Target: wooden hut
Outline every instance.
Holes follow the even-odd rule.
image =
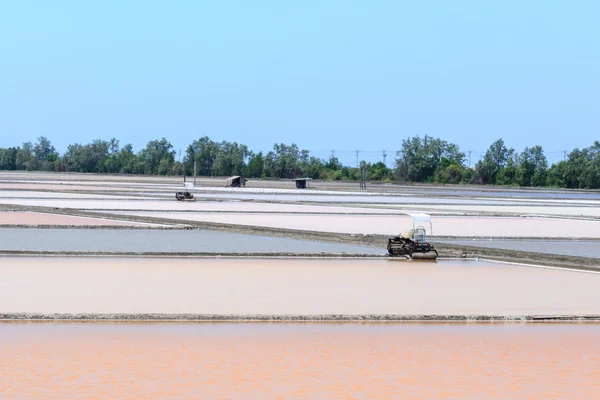
[[[309,181],[313,179],[311,178],[297,178],[292,180],[295,182],[296,188],[303,189],[309,187]]]
[[[226,182],[226,186],[231,187],[242,187],[246,185],[247,179],[243,177],[239,176],[233,176],[229,178],[228,178]]]

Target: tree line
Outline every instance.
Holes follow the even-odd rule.
[[[196,160],[198,176],[222,176],[241,175],[251,178],[290,178],[305,177],[328,180],[360,180],[360,168],[345,166],[333,155],[328,159],[317,158],[294,144],[275,144],[270,152],[252,152],[246,145],[226,141],[216,142],[205,136],[193,141],[187,148],[183,160],[176,160],[176,153],[171,143],[165,138],[149,141],[145,147],[135,153],[132,144],[121,146],[118,139],[95,140],[87,144],[76,143],[68,146],[64,153],[60,154],[46,137],[39,137],[36,143],[27,142],[18,147],[0,148],[0,170],[13,170],[164,175],[191,175]],[[455,144],[428,135],[411,137],[403,140],[395,159],[393,168],[388,168],[383,162],[367,163],[367,180],[390,182],[418,182],[422,183],[510,185],[527,187],[600,188],[600,142],[596,141],[591,147],[571,151],[566,159],[550,166],[541,146],[528,147],[519,153],[505,145],[503,140],[499,139],[492,143],[480,161],[473,167],[466,165],[465,153]]]

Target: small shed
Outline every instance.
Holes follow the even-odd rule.
[[[226,186],[231,187],[242,187],[246,185],[247,179],[243,177],[239,176],[233,176],[229,178],[228,178],[226,182]]]
[[[295,182],[296,188],[303,189],[309,187],[309,181],[313,179],[311,178],[297,178],[292,180]]]

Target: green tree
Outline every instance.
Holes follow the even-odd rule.
[[[494,184],[499,185],[518,185],[517,177],[519,161],[519,157],[515,153],[513,148],[507,150],[505,166],[501,167],[496,176],[495,179],[496,180]]]
[[[251,154],[247,147],[248,146],[238,144],[237,142],[232,143],[225,141],[218,144],[218,151],[212,167],[212,174],[215,176],[222,176],[241,175],[244,173],[246,165],[246,161]]]
[[[163,137],[159,140],[153,140],[147,143],[146,147],[140,152],[139,157],[140,164],[141,164],[143,173],[156,175],[158,174],[163,175],[170,171],[175,158],[175,152],[172,148],[172,144]]]
[[[22,146],[17,148],[16,159],[16,169],[21,170],[34,170],[36,165],[35,160],[33,153],[33,146],[31,142],[25,142]]]
[[[108,143],[108,157],[104,160],[103,165],[105,172],[112,173],[117,173],[121,172],[122,167],[119,161],[120,146],[120,142],[116,138],[112,138]]]
[[[263,153],[259,152],[258,154],[255,154],[250,157],[246,170],[245,175],[249,177],[258,178],[262,177],[263,173],[264,166],[264,162]]]
[[[273,150],[268,153],[264,158],[264,169],[266,177],[289,178],[295,178],[299,176],[302,171],[300,163],[301,152],[296,144],[293,144],[289,146],[282,143],[273,145]]]
[[[105,164],[109,156],[109,151],[110,143],[102,140],[95,140],[91,143],[83,145],[76,143],[68,146],[67,150],[63,156],[63,161],[69,171],[90,173],[109,172],[106,167]]]
[[[367,163],[367,180],[372,181],[388,181],[393,178],[393,174],[392,170],[388,168],[383,162],[378,162],[373,164]],[[358,172],[360,173],[360,169]]]
[[[508,162],[511,157],[511,153],[515,150],[509,150],[505,145],[503,139],[498,139],[489,147],[482,160],[476,164],[476,173],[483,184],[497,184],[497,177],[501,170],[506,167]]]
[[[338,158],[333,155],[331,155],[328,161],[325,165],[325,169],[328,171],[341,171],[343,167],[342,163],[340,162]]]
[[[462,173],[461,183],[466,184],[471,184],[475,183],[475,178],[476,178],[474,169],[470,168],[465,168]]]
[[[552,165],[548,172],[548,185],[556,187],[567,188],[565,187],[570,187],[567,177],[568,165],[568,161],[561,161]]]
[[[38,138],[38,141],[33,148],[33,154],[36,160],[40,162],[40,164],[45,161],[49,160],[50,162],[55,161],[58,155],[55,148],[47,138],[42,136]]]
[[[17,158],[18,148],[14,147],[9,147],[11,148],[6,148],[0,149],[0,169],[5,170],[17,170]]]
[[[592,145],[584,150],[582,156],[583,159],[582,164],[582,170],[579,185],[579,187],[591,189],[596,189],[600,188],[600,142],[596,141]]]
[[[446,158],[443,158],[435,173],[435,182],[439,183],[448,184],[457,184],[461,182],[463,178],[463,174],[464,166]]]
[[[310,156],[307,162],[303,165],[302,169],[302,173],[303,177],[309,177],[315,179],[321,179],[325,177],[326,172],[326,168],[324,162],[319,158],[314,156]]]
[[[517,170],[517,181],[520,186],[545,186],[547,183],[548,163],[541,146],[535,146],[531,148],[526,147],[519,157],[518,159],[519,163]]]
[[[133,147],[131,144],[127,144],[120,149],[117,156],[117,165],[120,167],[119,172],[122,173],[131,174],[144,173],[141,170],[141,164],[139,160],[137,155],[133,151]]]
[[[401,181],[424,182],[433,181],[435,173],[443,159],[445,158],[452,164],[456,164],[460,165],[464,164],[465,155],[459,149],[457,145],[426,135],[422,138],[418,136],[403,140],[401,150],[397,152],[396,159],[395,175]]]
[[[188,173],[193,171],[193,164],[195,159],[197,162],[197,174],[203,176],[209,176],[213,175],[213,167],[217,156],[219,152],[219,145],[206,136],[203,137],[195,141],[190,145],[188,147],[186,152],[188,161],[186,168]]]

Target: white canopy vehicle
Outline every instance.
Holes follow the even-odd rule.
[[[429,234],[432,234],[432,227],[431,216],[426,214],[409,214],[412,218],[412,229],[403,235],[389,238],[387,248],[390,256],[404,256],[413,259],[418,259],[435,260],[438,256],[437,250],[429,243],[425,242],[427,231],[421,223],[429,224]]]

